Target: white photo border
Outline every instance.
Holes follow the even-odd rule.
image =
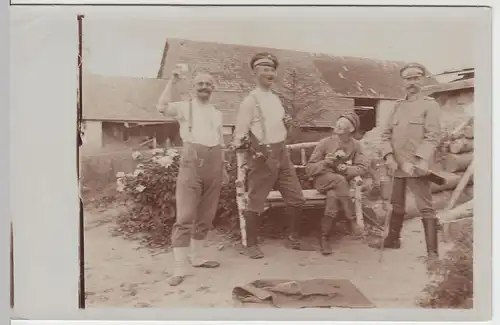
[[[338,321],[434,321],[439,319],[449,321],[465,321],[488,320],[491,313],[491,247],[492,222],[486,218],[475,220],[475,263],[482,266],[475,269],[475,307],[472,311],[464,310],[379,309],[367,310],[292,310],[266,309],[256,312],[252,309],[239,309],[235,314],[233,309],[179,309],[94,309],[78,310],[78,187],[76,175],[76,148],[75,144],[76,102],[77,13],[112,11],[114,16],[134,12],[154,14],[158,7],[41,7],[15,6],[10,13],[23,11],[31,13],[32,18],[24,23],[23,28],[11,31],[10,107],[9,117],[1,120],[10,123],[1,129],[10,131],[0,142],[7,140],[10,148],[10,167],[5,178],[10,180],[2,199],[8,198],[6,215],[11,215],[14,221],[15,273],[16,306],[13,313],[19,317],[36,320],[88,320],[92,319],[113,320],[294,320],[314,321],[334,319]],[[482,216],[492,215],[492,173],[491,154],[492,134],[491,49],[490,14],[486,14],[482,20],[477,63],[475,107],[481,107],[481,113],[475,117],[476,133],[475,153],[480,159],[475,159],[475,211]],[[10,230],[8,218],[4,218],[4,243],[9,247]]]

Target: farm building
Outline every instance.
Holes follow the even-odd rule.
[[[396,101],[404,96],[399,70],[404,63],[327,55],[288,50],[281,50],[250,46],[193,41],[176,39],[167,39],[156,79],[103,76],[87,73],[84,77],[83,127],[85,134],[85,145],[81,148],[105,148],[136,147],[145,143],[164,146],[181,144],[177,123],[156,112],[156,103],[176,63],[185,63],[189,65],[191,74],[202,71],[210,72],[216,80],[216,89],[212,96],[212,101],[223,113],[224,131],[227,141],[231,138],[235,122],[237,109],[246,94],[254,87],[253,78],[249,65],[250,58],[258,51],[271,51],[279,57],[280,65],[274,91],[280,96],[287,111],[297,120],[300,127],[291,134],[290,142],[316,141],[330,134],[330,127],[343,111],[355,109],[360,116],[362,133],[371,129],[384,120]],[[184,85],[183,96],[189,95],[189,85]]]
[[[157,78],[168,78],[176,63],[185,63],[189,65],[193,74],[199,71],[209,71],[215,76],[220,90],[226,93],[237,93],[243,96],[254,87],[253,77],[250,70],[249,61],[256,52],[269,51],[276,55],[280,61],[278,72],[279,77],[274,90],[280,95],[286,108],[300,121],[304,133],[319,132],[321,137],[330,132],[330,126],[344,110],[354,108],[361,117],[362,131],[366,132],[383,121],[394,105],[395,101],[404,97],[403,86],[399,71],[405,62],[384,61],[361,58],[332,56],[332,55],[250,46],[195,41],[176,39],[167,39]],[[230,119],[234,119],[236,108],[239,102],[235,102],[234,106],[220,107]],[[300,141],[313,140],[303,134]],[[432,78],[429,82],[435,82]]]

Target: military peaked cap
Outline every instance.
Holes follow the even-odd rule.
[[[267,52],[261,52],[256,54],[251,58],[250,65],[251,69],[253,69],[257,66],[268,66],[272,67],[276,69],[278,67],[279,63],[277,57],[271,53]]]
[[[402,78],[407,78],[417,76],[425,76],[426,74],[426,70],[424,66],[418,63],[409,63],[402,67],[400,71],[400,74]]]

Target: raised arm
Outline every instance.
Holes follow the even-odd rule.
[[[161,113],[168,116],[176,118],[180,117],[180,112],[177,105],[171,105],[171,103],[178,102],[181,100],[179,85],[181,80],[180,76],[180,72],[177,68],[172,74],[172,77],[167,84],[161,95],[157,104],[157,110]]]

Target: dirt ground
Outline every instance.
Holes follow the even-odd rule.
[[[251,260],[238,254],[230,243],[217,234],[211,233],[206,250],[222,263],[220,269],[192,269],[192,275],[179,287],[170,287],[166,281],[172,271],[172,257],[170,253],[156,252],[140,248],[137,242],[111,235],[110,231],[114,226],[113,219],[120,213],[116,210],[98,211],[88,209],[85,213],[86,223],[86,269],[87,308],[117,307],[121,308],[140,307],[170,308],[181,307],[235,307],[231,294],[234,286],[265,278],[287,278],[291,279],[328,278],[349,279],[379,308],[408,308],[417,307],[416,302],[428,280],[421,257],[425,251],[424,236],[420,220],[414,219],[406,222],[403,233],[403,250],[384,250],[383,261],[379,262],[380,253],[369,247],[361,241],[345,236],[335,243],[333,255],[325,257],[316,252],[291,251],[285,248],[280,241],[267,240],[261,248],[267,257],[260,260]],[[447,248],[441,243],[441,251]]]

